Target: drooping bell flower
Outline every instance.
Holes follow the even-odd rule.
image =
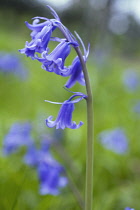
[[[53,116],[49,116],[46,120],[46,125],[51,128],[54,127],[56,127],[56,129],[63,129],[67,128],[76,129],[82,126],[83,124],[84,123],[80,121],[80,122],[77,126],[76,122],[72,121],[72,114],[75,108],[74,105],[74,103],[76,103],[80,101],[84,98],[86,98],[86,95],[85,95],[81,93],[76,93],[76,94],[72,96],[67,100],[62,103],[52,102],[46,100],[46,102],[48,102],[56,104],[62,104],[62,105],[59,112],[57,117],[55,121],[52,121]],[[79,98],[72,100],[72,99],[76,97],[80,97]]]
[[[71,43],[66,41],[65,38],[63,41],[58,44],[54,50],[53,50],[49,55],[47,51],[44,51],[42,54],[42,58],[37,57],[37,59],[41,62],[43,63],[42,68],[49,72],[53,72],[58,75],[64,76],[68,76],[69,75],[69,71],[68,69],[64,67],[65,60],[69,54],[71,49],[70,46]]]
[[[47,46],[51,38],[51,35],[54,30],[55,30],[56,26],[56,25],[60,20],[57,14],[55,14],[55,10],[53,15],[54,15],[56,19],[50,19],[42,17],[37,17],[33,18],[33,24],[30,24],[26,21],[25,23],[28,28],[32,31],[30,35],[32,39],[31,42],[26,41],[25,48],[19,50],[22,54],[26,54],[27,58],[28,56],[31,57],[33,59],[35,59],[35,57],[34,57],[36,52],[39,53],[43,53],[41,52],[46,51],[48,50]],[[40,23],[41,20],[45,20],[44,22]]]
[[[80,83],[81,85],[85,85],[85,81],[82,67],[80,60],[78,56],[76,56],[72,63],[72,65],[68,67],[69,71],[70,78],[69,79],[66,83],[65,86],[66,88],[70,88],[74,86],[76,82]],[[84,53],[84,54],[83,58],[85,63],[86,63],[89,53],[89,47],[90,47],[89,45],[87,51],[82,40],[79,36],[80,35],[76,34],[80,40],[81,43],[83,47]]]
[[[32,57],[30,58],[35,59],[35,57],[34,57],[36,52],[41,53],[44,51],[48,50],[47,49],[48,41],[49,43],[52,31],[52,27],[50,26],[44,26],[44,27],[41,31],[37,33],[33,40],[29,43],[28,41],[26,42],[25,47],[24,49],[19,50],[22,54],[26,54],[27,57]]]

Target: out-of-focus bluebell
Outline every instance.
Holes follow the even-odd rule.
[[[45,140],[44,138],[41,142],[41,148],[39,149],[37,149],[35,145],[30,145],[28,148],[26,153],[24,157],[24,161],[27,165],[34,166],[38,166],[40,162],[44,161],[46,159],[47,161],[47,157],[49,157],[50,155],[49,150],[51,142],[46,138]],[[48,155],[49,153],[49,156]]]
[[[64,175],[64,169],[53,157],[49,150],[50,142],[44,140],[41,144],[41,148],[39,149],[38,149],[34,146],[29,147],[29,148],[25,156],[24,157],[24,162],[28,165],[36,167],[38,173],[40,184],[40,194],[44,195],[47,194],[56,195],[60,193],[60,188],[64,187],[66,186],[68,181],[66,177]]]
[[[136,210],[133,208],[127,207],[123,210]]]
[[[85,97],[87,96],[81,93],[76,93],[67,100],[62,103],[53,102],[46,100],[44,101],[56,104],[62,104],[62,105],[59,112],[57,117],[55,121],[52,121],[53,116],[49,116],[46,120],[46,125],[51,128],[56,126],[56,129],[65,129],[67,126],[67,128],[76,129],[82,126],[83,124],[83,122],[80,122],[77,126],[76,122],[72,122],[72,114],[74,110],[74,103],[76,103],[83,99],[83,98],[87,98]],[[74,98],[77,97],[81,97],[73,100],[72,99]]]
[[[140,84],[140,80],[138,76],[138,75],[135,70],[130,69],[126,70],[123,72],[123,78],[122,76],[123,82],[125,86],[128,91],[135,91]]]
[[[138,114],[140,114],[140,99],[133,107],[133,111]]]
[[[115,153],[122,154],[126,152],[128,148],[128,140],[124,132],[121,128],[117,128],[113,130],[106,130],[101,132],[98,136],[101,143],[104,147],[115,152]]]
[[[12,53],[0,52],[0,72],[1,72],[5,74],[13,74],[17,76],[21,79],[26,79],[27,75],[27,70],[20,59],[19,56],[18,56],[14,53]]]
[[[59,163],[55,161],[51,155],[47,158],[47,159],[41,162],[40,163],[37,168],[39,178],[40,182],[40,194],[44,195],[47,194],[58,195],[60,192],[60,188],[62,188],[66,186],[68,182],[67,178],[63,175],[64,169]]]
[[[8,133],[5,137],[3,143],[3,153],[6,155],[8,155],[15,152],[22,146],[27,146],[32,145],[33,141],[31,135],[31,125],[28,123],[17,123],[13,124]]]

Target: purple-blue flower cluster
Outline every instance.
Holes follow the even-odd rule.
[[[9,133],[5,136],[3,144],[3,152],[4,154],[9,155],[12,153],[16,152],[20,147],[25,146],[26,146],[27,150],[26,154],[24,156],[24,163],[32,167],[36,168],[40,184],[40,194],[44,195],[47,194],[56,195],[60,193],[60,189],[66,186],[68,182],[68,181],[65,175],[65,171],[62,165],[55,160],[52,155],[50,151],[50,147],[51,143],[49,138],[45,137],[43,139],[41,143],[41,147],[38,149],[35,145],[33,140],[31,136],[31,125],[28,123],[15,123],[10,129]]]
[[[135,209],[128,207],[126,207],[125,210],[135,210]]]
[[[18,51],[27,56],[32,58],[33,60],[37,60],[42,63],[42,68],[49,72],[52,72],[63,77],[69,77],[69,78],[65,85],[66,88],[70,88],[74,86],[76,82],[80,83],[81,85],[85,85],[85,81],[82,66],[80,60],[77,55],[70,66],[66,66],[65,63],[66,60],[71,51],[71,47],[78,47],[79,45],[77,40],[71,33],[62,23],[59,17],[55,11],[49,6],[48,7],[51,11],[51,12],[55,19],[50,19],[42,17],[37,17],[33,18],[33,23],[31,24],[25,22],[27,27],[32,31],[30,35],[31,37],[31,41],[26,43],[24,48]],[[52,121],[52,116],[46,119],[46,124],[48,127],[52,127],[56,126],[57,129],[63,129],[67,127],[73,129],[79,128],[83,124],[81,121],[77,126],[76,123],[71,121],[72,113],[74,109],[74,103],[79,101],[73,102],[70,98],[62,103],[62,106],[59,112],[57,119],[54,121]],[[83,58],[84,62],[86,63],[88,57],[89,51],[89,46],[87,50],[86,49],[83,42],[77,33],[76,34],[83,48],[84,53]],[[63,34],[64,38],[52,37],[53,33],[58,28]],[[51,52],[48,46],[49,42],[53,42],[58,43],[56,47]],[[80,93],[80,95],[73,95],[72,98],[78,96],[80,97],[80,100],[86,98],[85,94]]]
[[[0,72],[4,73],[5,74],[13,74],[17,76],[22,79],[25,79],[27,76],[27,70],[19,58],[19,56],[18,56],[14,53],[12,53],[0,52]]]
[[[98,136],[101,143],[104,147],[115,152],[115,153],[122,154],[126,152],[128,148],[128,140],[124,132],[121,128],[117,128],[113,130],[106,130],[101,132]]]

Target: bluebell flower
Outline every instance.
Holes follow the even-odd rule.
[[[82,67],[80,60],[78,56],[76,56],[73,61],[71,66],[68,67],[69,71],[68,70],[70,77],[66,84],[65,83],[65,87],[70,88],[75,85],[76,82],[78,82],[82,85],[85,85],[85,81],[83,72]],[[87,62],[87,60],[89,53],[89,49],[90,45],[88,45],[88,47],[87,51],[82,40],[76,32],[76,34],[80,40],[81,43],[83,47],[84,53],[84,54],[83,58],[85,63]]]
[[[57,117],[55,121],[52,121],[53,116],[49,116],[46,120],[46,125],[51,128],[56,126],[56,129],[63,129],[67,128],[76,129],[82,126],[83,124],[83,122],[80,122],[78,125],[74,122],[72,122],[72,114],[74,110],[74,103],[76,103],[83,99],[83,98],[87,98],[86,97],[85,95],[81,93],[78,93],[74,95],[67,100],[62,103],[52,102],[51,102],[47,100],[46,101],[51,103],[58,104],[62,104],[62,105],[59,112]],[[74,100],[71,100],[75,97],[81,97],[79,98],[78,98]]]
[[[47,54],[49,50],[49,48],[47,47],[50,40],[56,41],[58,39],[56,38],[52,38],[51,36],[53,31],[57,28],[59,28],[62,32],[66,33],[69,41],[72,41],[75,46],[79,45],[78,44],[72,37],[72,36],[68,30],[66,28],[61,22],[59,17],[55,11],[50,7],[48,5],[48,7],[51,11],[52,15],[56,18],[54,19],[50,19],[42,17],[36,17],[32,19],[34,19],[33,24],[29,24],[28,22],[25,22],[27,27],[31,30],[32,30],[31,34],[30,34],[32,39],[30,43],[27,41],[24,48],[20,50],[19,50],[22,54],[26,54],[27,57],[31,57],[32,59],[36,59],[35,53],[43,53]],[[43,23],[39,23],[41,19],[45,21]]]
[[[33,59],[36,59],[43,63],[43,68],[49,72],[53,72],[62,76],[67,76],[66,74],[69,69],[67,69],[64,65],[64,61],[70,52],[70,44],[77,46],[79,45],[76,39],[70,32],[61,22],[59,17],[55,11],[49,6],[48,7],[51,11],[52,15],[56,18],[54,19],[50,19],[42,17],[35,17],[32,25],[27,22],[25,22],[27,27],[31,30],[32,30],[31,34],[31,38],[32,38],[31,42],[26,42],[25,46],[26,47],[18,51],[25,54]],[[65,37],[67,37],[66,42],[63,42],[63,39],[60,39],[56,37],[51,37],[52,33],[56,28],[59,28],[64,35],[65,33]],[[48,45],[49,41],[59,41],[60,43],[54,50],[52,53],[48,54],[49,50]],[[41,54],[41,59],[36,53],[36,52]],[[39,22],[40,20],[44,20],[44,22],[40,23]],[[63,72],[60,73],[60,71],[63,67]],[[54,71],[53,70],[54,67]]]
[[[35,145],[31,145],[29,146],[27,151],[24,157],[24,161],[26,164],[35,167],[33,166],[38,166],[41,162],[46,160],[49,159],[50,155],[49,150],[51,142],[47,139],[43,140],[41,142],[41,148],[39,149],[36,148]]]
[[[64,69],[64,64],[65,60],[69,54],[71,49],[70,46],[71,43],[66,41],[67,40],[62,40],[50,54],[49,55],[47,51],[44,51],[42,54],[42,58],[37,57],[37,59],[41,62],[43,63],[42,68],[49,72],[53,72],[59,75],[64,76],[69,76],[69,69],[65,68]]]
[[[28,149],[24,157],[24,163],[26,163],[28,165],[33,167],[37,166],[42,158],[42,153],[39,149],[38,151],[34,145],[30,145],[32,146],[28,147]]]
[[[135,210],[135,209],[128,207],[126,207],[125,210]]]
[[[47,46],[50,39],[51,34],[51,30],[50,30],[46,27],[44,27],[41,32],[38,33],[34,39],[35,40],[32,40],[29,44],[28,40],[25,45],[25,48],[24,48],[20,50],[19,49],[20,53],[25,54],[26,54],[27,57],[32,57],[30,58],[35,59],[35,52],[42,53],[42,52],[47,50]]]
[[[129,69],[125,71],[124,70],[123,77],[123,82],[128,91],[132,91],[136,90],[136,88],[140,85],[140,81],[138,77],[138,74],[133,70]]]
[[[55,161],[50,157],[50,159],[48,161],[40,163],[37,169],[38,170],[38,174],[40,182],[40,194],[44,195],[47,194],[58,195],[60,191],[60,188],[62,188],[66,186],[68,181],[66,177],[62,175],[64,171],[63,167]]]
[[[13,74],[17,76],[22,79],[25,79],[27,76],[27,70],[17,55],[14,53],[0,52],[0,72],[4,73],[5,74]]]
[[[126,152],[128,147],[128,140],[123,130],[119,128],[117,128],[113,130],[102,131],[99,135],[98,138],[99,136],[100,141],[104,147],[115,152],[119,154],[122,154]]]
[[[30,24],[26,21],[25,23],[27,27],[31,30],[32,30],[31,34],[30,34],[32,39],[30,43],[27,41],[24,48],[20,50],[19,49],[20,53],[25,54],[33,59],[35,59],[35,53],[41,53],[45,51],[47,52],[49,50],[47,46],[51,38],[52,33],[55,29],[57,24],[59,23],[60,25],[60,19],[56,13],[52,8],[48,6],[50,8],[53,15],[56,19],[50,19],[42,17],[37,17],[33,18],[33,24]],[[44,20],[44,22],[38,23],[42,20]]]
[[[34,145],[30,146],[25,156],[24,157],[24,161],[27,165],[31,166],[36,167],[38,173],[40,184],[40,194],[44,195],[47,194],[55,195],[59,194],[61,188],[66,186],[68,181],[67,178],[63,175],[64,173],[64,168],[55,160],[51,154],[49,148],[50,144],[47,140],[42,142],[42,145],[40,149],[37,149]]]
[[[17,124],[13,124],[9,131],[9,132],[5,137],[3,143],[3,153],[6,155],[8,155],[17,151],[17,149],[18,149],[22,146],[28,146],[32,144],[33,143],[33,139],[32,141],[30,130],[31,132],[31,125],[28,123],[15,123]]]

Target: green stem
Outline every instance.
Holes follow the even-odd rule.
[[[85,210],[92,210],[93,191],[93,105],[92,92],[88,73],[84,59],[79,47],[75,47],[75,49],[80,60],[82,67],[84,75],[86,85],[87,97],[87,134],[87,146],[86,163],[86,178],[85,195]]]
[[[93,147],[93,105],[92,92],[88,73],[84,59],[80,49],[78,45],[77,47],[74,47],[75,50],[79,58],[81,63],[86,85],[87,97],[86,102],[87,100],[87,145],[86,164],[86,178],[85,195],[85,210],[92,210],[93,191],[93,150],[94,152]],[[61,26],[61,29],[60,29],[66,39],[71,42],[72,39],[69,36],[65,30],[65,27]]]
[[[72,162],[73,162],[68,155],[65,150],[58,141],[54,140],[53,145],[55,149],[58,153],[62,159],[64,164],[67,170],[68,168],[70,172],[70,169],[77,178],[77,176],[78,175],[76,169],[73,165]],[[65,172],[68,178],[69,182],[69,186],[73,193],[78,203],[82,210],[83,208],[84,210],[84,200],[75,184],[74,183],[74,182],[68,171],[68,170],[65,171]]]

